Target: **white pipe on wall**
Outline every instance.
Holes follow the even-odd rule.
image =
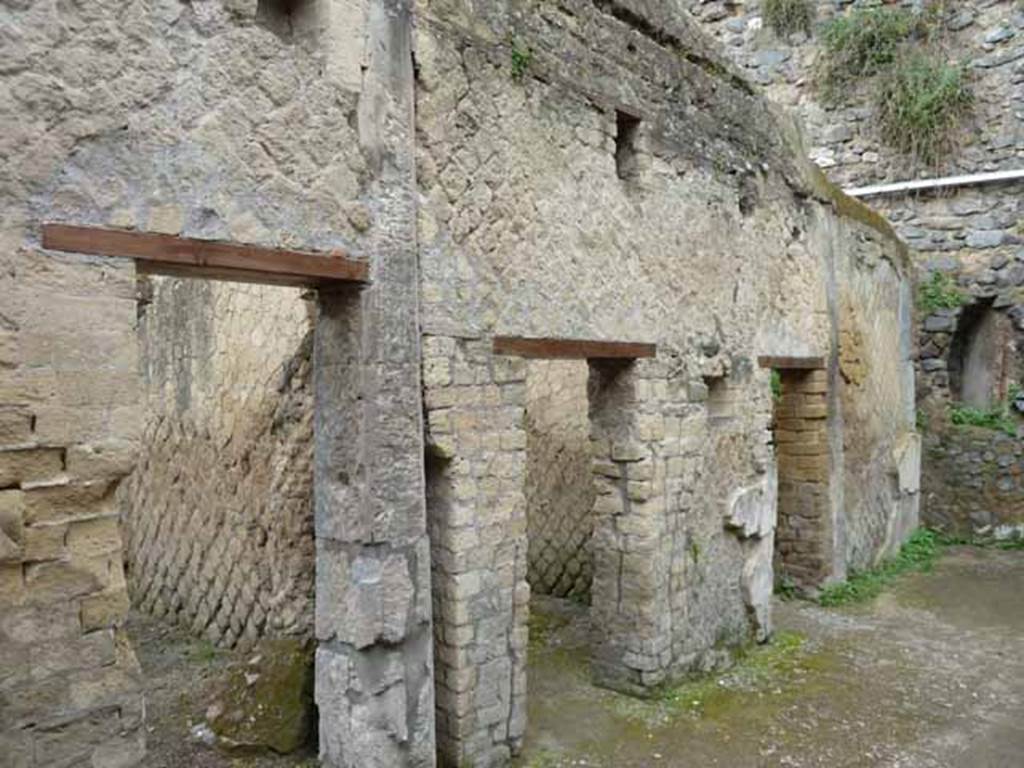
[[[857,198],[877,195],[905,193],[906,192],[1011,181],[1024,180],[1024,169],[930,179],[926,179],[845,189],[845,194]]]

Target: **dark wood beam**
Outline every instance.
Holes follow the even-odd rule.
[[[759,367],[766,368],[784,370],[804,370],[825,369],[825,357],[763,356],[758,358]]]
[[[625,359],[654,358],[658,349],[655,344],[627,342],[578,340],[551,338],[500,337],[493,338],[493,352],[500,355],[515,356],[532,359]]]
[[[42,244],[47,249],[104,256],[133,258],[138,261],[140,271],[144,273],[290,285],[313,286],[336,281],[364,282],[368,280],[368,263],[349,259],[341,252],[312,252],[273,248],[227,242],[186,238],[157,233],[48,223],[43,225]]]

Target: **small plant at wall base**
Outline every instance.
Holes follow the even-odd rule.
[[[811,0],[764,0],[762,11],[765,23],[781,38],[786,38],[798,32],[802,32],[807,35],[811,34],[814,17],[814,6]]]
[[[918,291],[918,308],[925,313],[931,313],[940,309],[956,309],[966,303],[968,299],[949,275],[935,270],[928,280],[920,285]]]
[[[915,52],[901,57],[892,67],[880,76],[876,96],[876,106],[882,138],[893,147],[929,166],[938,165],[954,148],[963,119],[970,113],[973,103],[973,95],[968,85],[964,69],[958,65],[948,64],[925,52]]]
[[[1000,403],[989,409],[981,409],[960,405],[953,406],[950,411],[950,419],[952,424],[959,426],[970,426],[1002,432],[1014,438],[1017,434],[1018,421],[1011,413],[1007,403]]]
[[[825,587],[818,596],[820,604],[826,606],[836,606],[868,600],[876,596],[897,577],[905,573],[930,570],[946,545],[940,535],[934,531],[921,528],[914,533],[896,556],[871,569],[851,573],[847,581]]]

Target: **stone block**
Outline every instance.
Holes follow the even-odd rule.
[[[0,406],[0,447],[29,443],[33,441],[32,424],[32,416],[29,410],[22,408]]]
[[[22,491],[17,490],[0,491],[0,562],[12,562],[20,559],[23,537],[24,515],[24,501]]]
[[[99,516],[116,516],[117,512],[112,495],[114,484],[105,482],[77,483],[65,482],[53,485],[34,487],[26,490],[24,498],[25,508],[25,520],[27,524],[52,523],[93,518]]]
[[[69,524],[67,544],[73,558],[94,558],[121,552],[121,538],[118,518],[112,517],[106,517],[80,521],[75,521]]]
[[[0,487],[9,487],[31,483],[50,482],[62,477],[64,472],[63,449],[55,448],[36,448],[32,448],[0,450]]]
[[[4,609],[4,611],[8,611],[12,605],[20,605],[27,598],[27,592],[25,586],[23,565],[19,562],[0,562],[0,604]]]
[[[124,440],[111,440],[101,442],[73,445],[67,449],[66,460],[67,475],[76,480],[111,480],[120,478],[128,474],[134,468],[139,452],[139,444],[134,441]]]
[[[27,562],[37,562],[60,559],[68,555],[66,544],[68,525],[59,523],[29,526],[25,531],[23,559]]]
[[[50,676],[74,670],[82,670],[107,666],[116,663],[116,650],[113,630],[106,629],[88,633],[81,636],[58,640],[42,639],[32,646],[30,658],[32,676],[35,681],[42,680]]]
[[[638,462],[649,457],[649,450],[643,443],[628,441],[614,441],[611,446],[611,450],[610,454],[613,461],[622,462]]]
[[[318,542],[316,625],[317,637],[324,641],[336,638],[357,648],[365,648],[378,642],[396,643],[405,638],[407,625],[411,619],[415,589],[411,579],[410,566],[407,556],[402,552],[381,551],[369,548],[346,551],[333,544]]]
[[[33,563],[25,565],[25,585],[33,602],[46,603],[69,601],[100,590],[105,584],[92,568],[86,567],[85,563],[74,563],[63,561],[48,561],[39,563]]]
[[[130,602],[126,588],[122,585],[118,585],[82,598],[80,619],[83,632],[89,632],[101,628],[119,625],[129,610]]]
[[[303,641],[284,638],[263,640],[254,647],[247,664],[230,670],[215,694],[206,714],[209,725],[216,736],[218,746],[230,753],[244,753],[269,749],[278,754],[289,754],[306,745],[314,719],[313,695],[314,675],[312,653]]]

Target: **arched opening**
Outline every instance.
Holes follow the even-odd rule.
[[[1011,321],[1007,316],[995,310],[990,301],[974,304],[964,308],[950,346],[948,365],[951,393],[954,399],[969,407],[984,410],[990,409],[1005,398],[1013,375],[1014,349],[1014,335]]]

